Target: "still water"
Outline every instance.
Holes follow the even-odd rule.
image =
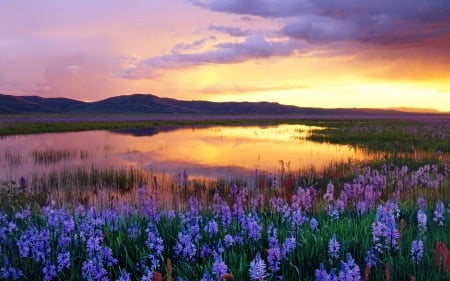
[[[368,156],[363,152],[349,146],[313,142],[306,139],[311,130],[320,130],[321,128],[302,125],[277,125],[264,127],[252,126],[224,126],[184,128],[164,128],[130,129],[118,131],[95,131],[30,135],[4,138],[0,140],[0,179],[16,179],[34,173],[44,173],[53,169],[69,169],[82,166],[88,166],[123,168],[133,167],[175,175],[188,171],[189,176],[210,178],[219,177],[234,177],[243,176],[256,170],[275,173],[283,169],[288,169],[294,172],[304,168],[308,169],[312,167],[319,170],[332,163],[351,160],[365,160]]]

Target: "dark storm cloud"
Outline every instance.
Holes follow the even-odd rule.
[[[337,41],[341,40],[363,42],[371,44],[393,45],[402,44],[420,44],[431,39],[441,38],[441,43],[448,44],[450,31],[450,1],[446,0],[427,1],[423,0],[403,0],[393,1],[383,0],[379,1],[339,0],[335,1],[317,0],[287,0],[283,1],[263,0],[216,0],[202,1],[193,1],[197,5],[215,11],[250,16],[258,16],[268,18],[284,18],[289,22],[281,28],[280,33],[287,36],[298,39],[304,39],[312,42]]]

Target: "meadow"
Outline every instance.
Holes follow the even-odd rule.
[[[0,272],[4,280],[292,280],[450,280],[450,204],[449,125],[444,122],[419,123],[406,121],[316,121],[308,121],[327,128],[309,136],[315,140],[351,144],[381,155],[369,162],[333,164],[321,171],[304,169],[296,171],[281,169],[276,173],[257,173],[251,181],[236,179],[218,179],[204,181],[189,177],[187,173],[177,178],[160,177],[151,172],[130,169],[112,170],[93,167],[69,171],[62,171],[29,180],[4,181],[1,187],[0,244]],[[83,187],[82,198],[96,197],[96,204],[88,200],[76,200],[71,206],[55,199],[55,190]],[[87,157],[82,151],[48,151],[35,153],[35,162],[53,162],[83,154]],[[12,164],[22,161],[19,155],[7,155]],[[77,198],[78,190],[70,197]]]

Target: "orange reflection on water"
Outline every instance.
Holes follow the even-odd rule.
[[[77,166],[122,167],[136,166],[144,169],[170,173],[174,175],[187,170],[190,175],[205,177],[238,176],[256,169],[268,172],[277,172],[281,167],[281,161],[292,171],[312,167],[319,170],[334,162],[353,160],[363,160],[367,158],[366,154],[349,146],[312,142],[305,139],[312,130],[321,128],[299,125],[278,125],[266,127],[250,126],[233,127],[219,126],[203,128],[153,128],[119,131],[121,132],[97,131],[31,135],[0,140],[0,151],[6,150],[21,154],[24,160],[20,167],[4,169],[1,178],[9,177],[16,178],[36,171],[41,173],[56,168],[70,169]],[[50,150],[65,150],[86,151],[88,158],[76,157],[46,166],[34,164],[31,158],[32,152]],[[3,160],[2,167],[8,167]]]
[[[170,171],[174,168],[191,170],[190,174],[205,176],[224,173],[228,170],[233,171],[246,171],[258,169],[271,172],[275,172],[281,168],[280,162],[289,163],[290,168],[294,170],[309,167],[321,169],[333,162],[352,160],[362,160],[367,158],[366,154],[349,146],[310,142],[305,139],[312,128],[301,125],[280,125],[269,127],[231,127],[185,128],[170,132],[162,133],[149,137],[129,138],[123,141],[128,142],[129,150],[135,152],[124,155],[127,160],[140,166],[152,169]]]

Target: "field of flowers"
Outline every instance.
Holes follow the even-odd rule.
[[[288,190],[287,179],[280,176],[271,178],[267,186],[250,187],[231,185],[226,189],[209,190],[200,197],[195,195],[187,184],[176,190],[174,196],[182,196],[186,203],[174,209],[163,208],[155,195],[156,191],[144,186],[140,186],[136,205],[125,204],[108,208],[81,206],[72,209],[60,207],[56,204],[41,207],[23,206],[17,210],[0,212],[0,272],[2,280],[239,280],[450,280],[450,253],[447,248],[450,242],[450,169],[448,165],[426,165],[414,170],[405,167],[385,166],[381,169],[367,167],[356,173],[354,179],[341,184],[331,182],[325,186],[304,185]]]

